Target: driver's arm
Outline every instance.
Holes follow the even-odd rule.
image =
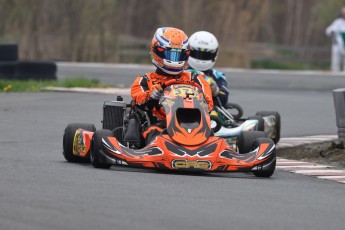
[[[200,85],[201,85],[202,88],[206,98],[208,102],[208,110],[211,111],[213,107],[214,103],[213,102],[212,96],[212,92],[209,84],[204,78],[202,75],[198,75],[195,79],[194,77],[194,81]]]
[[[134,82],[131,88],[131,94],[132,98],[140,109],[147,110],[149,110],[153,108],[158,102],[161,95],[163,91],[162,90],[161,85],[158,84],[154,85],[150,84],[150,80],[147,75],[143,75],[145,76],[138,76]]]
[[[132,98],[136,103],[137,105],[145,107],[145,104],[149,101],[150,97],[150,92],[148,84],[148,78],[145,74],[145,76],[139,76],[137,77],[132,85],[131,90],[131,94]]]

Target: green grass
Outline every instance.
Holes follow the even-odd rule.
[[[99,88],[105,88],[110,87],[110,85],[102,84],[101,82],[100,84],[98,80],[89,80],[82,77],[78,77],[80,78],[74,78],[66,79],[62,81],[43,81],[29,80],[25,81],[11,80],[1,80],[0,78],[0,92],[40,92],[42,87],[65,87],[69,88],[74,87]]]

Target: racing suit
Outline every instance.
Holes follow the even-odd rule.
[[[146,143],[147,144],[155,138],[165,127],[165,112],[163,108],[158,104],[158,100],[154,100],[150,97],[152,89],[158,84],[161,85],[169,80],[176,79],[188,81],[193,81],[200,85],[204,91],[205,97],[208,103],[208,108],[210,112],[213,106],[212,94],[210,87],[207,81],[200,75],[185,71],[176,76],[170,75],[165,73],[159,69],[157,69],[156,72],[152,72],[148,73],[143,76],[138,76],[135,80],[131,88],[131,95],[136,104],[139,108],[148,112],[151,118],[151,123],[152,125],[142,132],[144,138]]]
[[[334,71],[339,71],[343,70],[344,72],[345,64],[345,20],[343,17],[339,17],[330,24],[326,29],[326,35],[332,37],[332,49],[331,66],[331,70]]]

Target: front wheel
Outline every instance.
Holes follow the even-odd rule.
[[[274,173],[276,165],[276,161],[275,159],[272,163],[271,168],[273,168],[269,170],[257,171],[253,171],[253,174],[257,177],[271,177]]]
[[[101,152],[103,148],[102,139],[104,137],[108,137],[113,136],[113,132],[109,130],[101,129],[102,130],[97,130],[94,134],[91,142],[90,161],[92,165],[96,168],[100,168],[107,169],[111,167],[112,165],[108,163],[103,162],[101,158],[101,155],[100,150]]]
[[[269,156],[271,160],[263,165],[262,165],[255,170],[252,171],[255,176],[258,177],[271,177],[273,174],[275,170],[276,166],[276,155],[275,148],[271,154],[271,156]],[[260,144],[265,144],[269,143],[272,147],[274,144],[274,143],[272,139],[268,138],[257,138],[255,142],[254,141],[253,149],[254,149],[260,146]]]
[[[239,152],[239,153],[243,154],[247,153],[251,151],[255,142],[257,138],[261,138],[266,136],[264,132],[258,131],[242,131],[239,136],[238,139],[237,144]]]

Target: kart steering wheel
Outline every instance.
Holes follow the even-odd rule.
[[[169,80],[164,83],[163,82],[162,88],[163,86],[163,89],[169,86],[176,84],[182,84],[189,85],[199,88],[201,91],[202,89],[202,87],[198,84],[196,82],[183,80],[173,79],[171,80]]]

